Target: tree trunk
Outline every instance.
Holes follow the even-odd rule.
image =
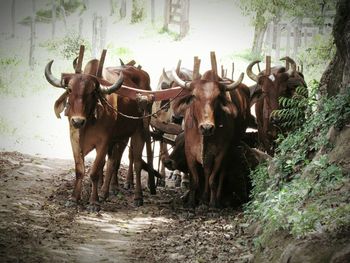
[[[254,36],[253,45],[251,51],[254,55],[260,55],[262,50],[262,46],[265,33],[267,28],[267,24],[263,25],[261,25],[255,26]]]
[[[36,12],[36,5],[35,0],[32,0],[32,4],[33,12],[31,19],[31,29],[30,46],[29,61],[29,65],[31,70],[34,70],[34,66],[35,62],[34,57],[35,44],[36,32],[35,24]]]
[[[66,12],[63,5],[61,5],[60,9],[61,7],[61,10],[63,19],[65,30],[66,32],[67,30],[67,25],[66,16]]]
[[[336,46],[337,50],[335,56],[328,66],[326,70],[322,76],[320,83],[320,90],[321,96],[333,96],[339,93],[343,93],[350,88],[350,20],[350,1],[346,0],[339,0],[337,7],[336,15],[334,20],[333,33],[334,39]]]
[[[146,15],[146,2],[143,0],[132,0],[132,10],[131,19],[131,23],[137,23],[143,21]]]
[[[121,2],[120,11],[119,9],[120,18],[123,19],[126,17],[126,0],[122,0]]]
[[[54,38],[55,34],[56,17],[56,1],[54,0],[52,0],[52,39]]]
[[[155,0],[151,0],[151,21],[153,25],[155,21]]]
[[[16,1],[14,0],[12,0],[11,15],[12,26],[12,30],[11,37],[14,38],[15,36],[15,5]]]

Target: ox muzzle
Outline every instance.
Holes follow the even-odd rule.
[[[85,126],[86,122],[86,118],[82,117],[72,117],[70,121],[71,124],[74,128],[79,129]]]
[[[210,136],[214,134],[215,129],[215,125],[211,123],[203,123],[199,125],[199,127],[200,131],[203,136]]]

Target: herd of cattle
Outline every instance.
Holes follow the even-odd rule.
[[[184,199],[186,206],[193,207],[199,204],[208,204],[212,207],[218,207],[240,203],[248,200],[250,186],[249,173],[258,163],[273,155],[279,120],[271,116],[271,112],[279,108],[279,97],[292,97],[298,86],[306,86],[302,73],[297,70],[296,64],[290,57],[285,57],[285,66],[271,67],[267,56],[266,69],[257,74],[253,74],[253,68],[259,61],[249,63],[246,74],[257,83],[250,87],[242,83],[244,76],[243,72],[236,81],[226,77],[223,70],[220,78],[217,69],[215,54],[211,53],[212,68],[202,75],[199,73],[200,61],[196,56],[193,70],[183,68],[180,61],[175,69],[168,71],[163,70],[156,92],[151,90],[149,75],[132,61],[115,67],[103,67],[106,51],[102,52],[100,60],[92,59],[81,69],[85,47],[81,45],[79,55],[73,62],[74,73],[62,73],[60,78],[54,77],[51,71],[53,60],[45,66],[45,77],[50,84],[65,90],[55,103],[54,108],[57,118],[63,112],[68,117],[71,143],[75,164],[76,179],[70,203],[75,204],[81,200],[82,181],[86,171],[84,157],[94,149],[97,153],[90,171],[92,187],[89,203],[92,210],[99,210],[98,186],[102,200],[108,197],[110,191],[118,191],[118,171],[123,153],[129,141],[129,168],[125,187],[133,188],[135,176],[134,205],[139,206],[143,204],[143,197],[141,183],[141,169],[148,171],[148,185],[151,195],[156,193],[155,177],[163,180],[165,175],[164,166],[171,170],[177,169],[189,176],[189,190]],[[163,165],[160,174],[153,169],[152,138],[160,141],[160,152]],[[257,129],[257,140],[252,140],[252,133],[246,133],[248,127]],[[147,150],[147,163],[142,158],[142,153],[145,145]],[[169,156],[167,144],[173,144],[173,150]],[[251,113],[251,107],[255,104],[255,118]],[[169,135],[176,137],[173,141]]]

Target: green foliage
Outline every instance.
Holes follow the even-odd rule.
[[[45,48],[49,51],[53,52],[65,59],[74,59],[77,55],[79,52],[80,45],[85,45],[85,49],[90,49],[90,45],[88,41],[82,38],[79,34],[75,32],[70,32],[72,33],[68,33],[65,37],[59,39],[49,40],[41,44],[40,45],[40,46]]]
[[[333,37],[330,35],[315,35],[313,39],[308,46],[298,52],[298,56],[297,59],[302,62],[305,70],[304,74],[310,79],[320,79],[322,73],[330,61],[334,57],[336,50],[336,48]]]
[[[144,20],[146,16],[146,2],[143,0],[132,0],[132,10],[131,19],[131,23],[138,23]]]
[[[280,123],[280,127],[285,131],[291,131],[301,126],[305,121],[305,111],[308,106],[309,102],[308,96],[308,92],[307,88],[303,86],[296,87],[295,93],[292,98],[282,97],[279,98],[279,104],[281,109],[273,111],[270,115],[274,117],[278,117]]]
[[[253,220],[259,220],[264,226],[263,233],[255,243],[260,245],[267,241],[272,234],[281,229],[287,230],[296,237],[303,237],[314,231],[330,231],[348,226],[350,222],[350,206],[348,202],[348,194],[343,195],[339,193],[345,184],[350,185],[349,175],[342,172],[341,168],[327,160],[327,155],[317,155],[317,158],[313,158],[318,150],[323,149],[327,146],[326,134],[331,126],[342,128],[350,119],[350,88],[346,93],[330,98],[322,98],[318,104],[322,106],[318,109],[312,108],[305,121],[304,125],[285,138],[280,138],[281,142],[277,149],[277,153],[270,163],[270,169],[274,170],[275,179],[268,175],[267,164],[259,166],[251,175],[253,185],[252,200],[245,208],[246,215]],[[314,100],[310,104],[314,106]],[[347,192],[346,187],[343,191]]]
[[[87,9],[86,8],[84,1],[80,0],[56,0],[56,19],[59,19],[58,20],[63,18],[62,8],[63,8],[67,16],[79,10],[82,12]],[[52,19],[52,5],[51,1],[47,4],[47,8],[38,10],[36,13],[35,17],[35,21],[38,22],[47,23],[51,23]],[[31,21],[31,17],[28,16],[21,20],[19,24],[26,25],[30,25]]]

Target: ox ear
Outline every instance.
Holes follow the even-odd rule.
[[[173,106],[173,110],[175,115],[180,116],[184,116],[185,114],[185,112],[190,105],[194,97],[191,95],[180,99],[181,100],[175,100]]]
[[[104,108],[103,106],[99,101],[96,105],[96,106],[95,110],[94,115],[96,119],[100,119],[102,117],[104,113]]]
[[[256,89],[250,99],[250,107],[251,107],[258,101],[264,97],[264,95],[262,89],[258,89],[257,91]]]
[[[69,91],[65,91],[56,101],[54,105],[54,111],[57,118],[61,118],[60,113],[62,113],[65,107],[67,102],[68,92]]]

